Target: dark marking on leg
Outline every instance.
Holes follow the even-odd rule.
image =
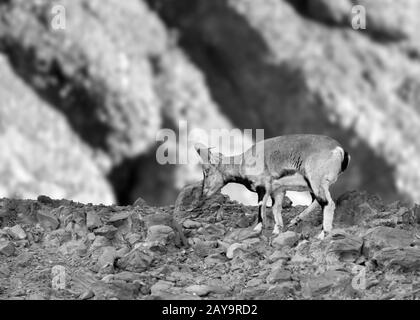
[[[320,204],[322,211],[327,204],[328,206],[328,200],[325,199],[321,197],[317,196],[316,197],[317,202]]]
[[[265,188],[261,186],[257,186],[256,189],[256,190],[258,197],[258,223],[262,222],[262,214],[261,212],[262,208],[262,204],[261,204],[263,199],[266,192]]]

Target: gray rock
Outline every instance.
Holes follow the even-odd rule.
[[[97,265],[99,269],[105,272],[107,271],[111,273],[114,269],[114,262],[117,256],[116,248],[112,247],[105,247],[101,249],[102,253],[99,257],[97,261]]]
[[[80,295],[79,298],[81,300],[87,300],[93,298],[95,294],[94,293],[91,289],[89,289],[87,290]]]
[[[305,297],[317,297],[326,293],[331,289],[342,288],[349,284],[350,278],[349,272],[330,270],[325,272],[320,275],[310,277],[304,282],[303,287],[303,293]]]
[[[58,220],[53,214],[46,210],[39,210],[36,215],[38,220],[38,221],[45,230],[56,230],[59,226],[60,224]]]
[[[95,235],[103,236],[104,237],[110,240],[112,240],[118,230],[117,228],[111,225],[105,225],[93,231]]]
[[[99,248],[108,246],[111,244],[110,240],[103,236],[96,236],[91,246],[91,250],[95,251],[95,250]]]
[[[102,222],[98,214],[92,211],[88,211],[86,215],[86,225],[89,230],[92,230],[98,228],[102,226]]]
[[[121,220],[125,220],[129,218],[132,214],[132,212],[130,211],[122,211],[124,212],[119,212],[113,215],[109,218],[108,222],[113,224],[117,222],[120,222]]]
[[[153,225],[155,226],[151,226],[148,230],[146,241],[149,242],[154,242],[158,243],[162,245],[166,245],[170,243],[174,243],[175,235],[174,231],[171,227],[164,225]]]
[[[200,222],[191,220],[189,219],[188,219],[183,222],[183,227],[187,229],[195,229],[200,228],[202,224]]]
[[[198,183],[188,185],[181,190],[175,202],[175,212],[190,211],[194,209],[200,205],[203,201],[202,196],[202,182],[196,182]]]
[[[286,246],[293,247],[298,241],[300,237],[298,234],[292,231],[287,231],[285,232],[280,234],[272,241],[272,245],[277,248],[282,248]]]
[[[363,239],[356,236],[353,236],[340,231],[334,231],[331,236],[331,241],[327,249],[328,252],[332,252],[338,255],[340,260],[345,261],[354,261],[360,256],[363,243]]]
[[[364,236],[364,242],[363,253],[369,257],[373,256],[375,252],[387,247],[396,248],[410,246],[414,242],[414,238],[412,234],[404,230],[388,227],[380,226],[368,230]]]
[[[133,207],[138,207],[138,206],[140,207],[147,206],[147,202],[141,197],[138,197],[134,203],[133,202]]]
[[[205,285],[192,285],[184,289],[187,292],[201,297],[209,295],[211,293],[222,294],[227,292],[228,290],[224,288],[219,286]]]
[[[271,271],[271,272],[267,277],[266,281],[270,284],[277,283],[285,282],[290,281],[292,276],[291,272],[282,268],[276,268]]]
[[[117,260],[116,264],[119,268],[127,271],[138,272],[142,272],[148,269],[153,261],[153,257],[151,253],[146,252],[139,249],[133,249],[133,250],[121,258]]]
[[[15,251],[15,247],[13,243],[10,241],[8,241],[0,240],[0,253],[7,256],[11,256],[13,255]]]
[[[13,239],[18,240],[22,240],[26,239],[27,236],[25,232],[21,226],[19,225],[15,225],[7,230],[8,233]]]
[[[0,265],[0,277],[8,277],[11,273],[11,272],[10,268],[6,265],[2,265],[1,267]]]
[[[20,268],[27,267],[30,265],[31,261],[33,258],[33,253],[27,252],[23,252],[16,257],[15,262],[16,267],[22,267]]]
[[[72,240],[67,242],[60,246],[59,251],[60,252],[65,255],[77,255],[82,256],[86,254],[87,248],[83,240]]]
[[[227,250],[226,255],[228,259],[233,259],[236,251],[237,254],[237,252],[243,250],[241,251],[246,251],[249,246],[245,244],[239,243],[233,243],[233,244],[229,246]]]
[[[406,272],[419,271],[420,269],[420,249],[412,247],[406,247],[404,248],[385,248],[378,252],[377,251],[373,257],[373,260],[376,261],[379,266],[386,269],[394,267],[401,269]]]
[[[167,294],[174,285],[172,282],[164,281],[165,280],[160,280],[151,286],[151,294],[155,296],[159,296]]]

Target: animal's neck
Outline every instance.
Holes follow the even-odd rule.
[[[223,172],[226,182],[227,183],[232,182],[236,182],[236,180],[240,180],[242,178],[241,173],[242,159],[242,155],[238,155],[236,156],[224,157],[223,160],[224,161],[222,165],[223,167]]]

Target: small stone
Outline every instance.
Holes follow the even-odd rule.
[[[22,240],[26,239],[27,236],[25,232],[21,226],[19,225],[15,225],[7,230],[9,235],[14,239],[17,240]]]
[[[101,269],[105,269],[110,272],[114,271],[113,270],[114,262],[115,260],[117,255],[116,250],[114,247],[106,247],[102,248],[102,253],[99,257],[97,262],[97,266]]]
[[[264,281],[260,278],[256,278],[258,277],[252,279],[247,282],[247,287],[255,287],[261,285],[263,282]]]
[[[309,297],[316,297],[326,293],[330,290],[334,288],[343,287],[347,285],[350,281],[350,275],[346,272],[343,271],[329,270],[320,275],[311,277],[305,282],[303,286],[303,290],[304,296]]]
[[[64,255],[71,255],[75,254],[79,255],[81,249],[82,251],[87,248],[86,247],[83,242],[82,240],[72,240],[70,241],[69,241],[60,246],[59,251],[60,252]]]
[[[205,285],[192,285],[184,289],[189,293],[191,293],[200,296],[204,296],[208,295],[211,291],[211,289],[209,286]]]
[[[130,211],[125,211],[117,213],[110,217],[108,221],[109,223],[113,223],[128,219],[132,214],[132,212]]]
[[[147,236],[146,241],[149,242],[156,242],[163,245],[174,242],[175,236],[174,230],[170,227],[165,225],[156,225],[149,227]]]
[[[7,265],[2,265],[4,266],[0,266],[0,277],[7,277],[11,274],[11,270],[10,269]]]
[[[230,243],[237,242],[241,242],[245,240],[250,238],[259,237],[261,233],[254,230],[252,229],[254,228],[248,228],[246,229],[236,229],[231,232],[225,237],[225,241]]]
[[[270,255],[268,259],[270,263],[276,262],[276,261],[281,259],[286,260],[290,259],[290,256],[286,254],[282,251],[275,251],[274,253]]]
[[[143,251],[139,249],[135,249],[130,252],[121,258],[117,260],[117,266],[121,269],[134,272],[143,272],[149,268],[153,260],[153,256],[149,253]]]
[[[33,254],[28,252],[23,252],[25,253],[22,253],[16,257],[15,262],[17,267],[27,267],[30,263],[33,257]]]
[[[136,201],[133,204],[134,207],[138,207],[138,206],[142,207],[147,205],[147,203],[142,197],[138,197]]]
[[[266,280],[268,284],[279,283],[289,281],[291,280],[291,273],[290,271],[279,268],[275,268],[268,276]]]
[[[226,256],[224,256],[219,253],[215,253],[210,255],[204,259],[204,263],[208,266],[210,267],[215,265],[219,265],[224,263],[228,261]]]
[[[13,255],[15,251],[15,247],[13,243],[9,241],[1,241],[0,244],[0,253],[7,256],[11,256]]]
[[[98,214],[94,212],[89,211],[86,215],[86,225],[88,229],[88,230],[92,230],[98,228],[102,226],[102,222]]]
[[[29,296],[25,299],[27,300],[45,300],[44,296],[34,293],[36,294],[32,294],[28,295]]]
[[[94,233],[91,232],[87,234],[87,239],[92,242],[94,241],[96,237]]]
[[[86,300],[90,299],[94,297],[94,292],[90,289],[86,291],[81,294],[79,298],[81,300]]]
[[[131,246],[135,246],[134,245],[142,240],[142,236],[140,234],[136,233],[129,233],[129,234],[125,236],[125,238]]]
[[[106,225],[94,230],[94,234],[97,235],[102,236],[110,240],[112,240],[118,230],[117,228],[111,225]]]
[[[331,238],[332,239],[328,247],[327,251],[332,252],[339,256],[340,261],[346,261],[353,262],[360,256],[363,243],[363,239],[355,236],[350,235],[340,231],[336,231],[332,233]]]
[[[201,227],[203,225],[199,222],[188,219],[185,222],[184,220],[183,226],[184,228],[189,229],[196,229]]]
[[[41,226],[46,230],[56,230],[59,226],[60,224],[57,218],[51,213],[45,210],[40,210],[38,211],[37,212],[37,219]]]
[[[282,233],[275,238],[272,243],[274,247],[281,248],[287,246],[292,247],[296,244],[299,239],[299,235],[296,233],[292,231],[287,231],[283,233]]]
[[[211,293],[219,293],[219,294],[227,292],[228,291],[224,288],[219,286],[201,285],[191,285],[185,289],[186,291],[187,292],[201,297],[206,296]]]
[[[110,240],[106,238],[103,236],[96,236],[91,246],[91,250],[93,250],[93,251],[99,248],[108,246],[111,244]]]
[[[246,250],[248,246],[240,243],[235,243],[231,245],[230,245],[227,251],[226,255],[228,259],[233,259],[236,251],[237,253],[240,250]]]
[[[153,285],[152,286],[150,290],[151,290],[151,295],[158,296],[170,292],[170,289],[175,285],[171,282],[166,281],[162,280],[160,280]]]

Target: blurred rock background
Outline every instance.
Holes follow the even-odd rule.
[[[33,198],[40,194],[86,202],[130,204],[140,195],[151,204],[172,204],[180,187],[202,177],[197,166],[175,165],[160,166],[156,161],[156,134],[160,128],[171,128],[178,132],[179,120],[187,120],[189,129],[200,128],[207,132],[217,128],[264,128],[265,138],[288,133],[325,133],[339,140],[352,155],[350,168],[334,187],[335,196],[352,188],[379,194],[387,202],[397,200],[420,201],[420,38],[419,28],[420,2],[413,0],[388,1],[378,0],[74,0],[1,0],[0,5],[0,197]],[[351,25],[353,5],[365,6],[367,16],[366,30],[354,30]],[[55,30],[50,23],[54,17],[52,7],[62,5],[66,14],[66,29]]]

